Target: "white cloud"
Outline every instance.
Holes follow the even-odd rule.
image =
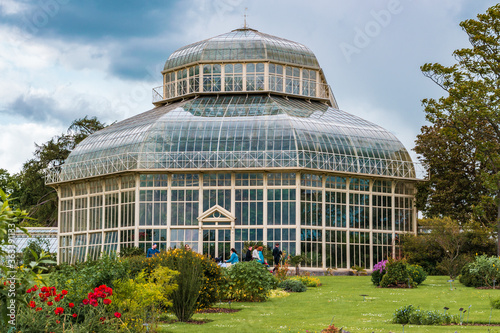
[[[35,142],[39,144],[44,143],[54,136],[59,135],[65,131],[64,128],[33,123],[23,123],[21,124],[12,124],[6,125],[0,124],[0,136],[2,144],[0,147],[0,159],[1,163],[0,168],[5,168],[12,174],[20,171],[23,163],[33,157],[33,153],[35,149]]]

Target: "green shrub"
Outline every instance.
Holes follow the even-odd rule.
[[[277,283],[277,279],[261,264],[256,261],[252,261],[248,262],[243,262],[233,265],[229,268],[223,270],[225,279],[225,283],[221,289],[225,291],[225,298],[240,301],[263,301],[267,299],[270,290],[276,287]]]
[[[383,276],[384,276],[385,272],[386,271],[381,272],[378,270],[374,270],[371,275],[371,279],[372,283],[376,286],[379,286]]]
[[[481,278],[470,272],[470,269],[472,265],[472,263],[471,263],[464,265],[461,271],[459,278],[460,283],[468,287],[480,287],[484,285],[484,281]]]
[[[177,250],[172,250],[173,254],[168,262],[168,267],[177,271],[180,273],[176,280],[178,287],[172,294],[173,302],[172,308],[174,313],[179,321],[184,322],[189,320],[195,312],[197,307],[196,303],[200,295],[203,282],[203,268],[200,261],[195,252],[182,249],[175,249]]]
[[[456,316],[453,316],[448,314],[444,314],[437,310],[433,311],[426,311],[414,308],[411,304],[400,308],[395,311],[392,322],[397,324],[428,325],[440,325],[454,323],[458,323],[460,319]]]
[[[393,323],[400,324],[408,324],[410,320],[410,317],[412,313],[415,309],[414,310],[413,305],[408,305],[400,308],[396,310],[393,316]]]
[[[492,308],[496,309],[500,309],[500,298],[493,298],[495,299],[490,299],[490,304]]]
[[[389,259],[386,265],[386,269],[387,271],[382,278],[380,286],[385,288],[390,287],[414,287],[416,286],[409,274],[406,266],[408,266],[404,260],[397,261],[392,259]]]
[[[500,281],[500,258],[494,256],[488,257],[487,255],[475,256],[475,261],[471,263],[468,267],[470,273],[474,278],[483,282],[482,286],[493,286],[493,279],[496,279],[496,281]]]
[[[119,252],[120,257],[125,258],[125,257],[140,256],[145,257],[145,254],[144,249],[143,249],[136,247],[126,247],[121,249],[120,250],[120,254]]]
[[[200,262],[203,270],[202,280],[202,286],[200,290],[200,295],[197,302],[197,309],[202,309],[210,307],[220,299],[220,287],[223,283],[223,278],[221,268],[212,260],[196,252],[192,251],[196,260]],[[130,257],[129,260],[132,258],[140,265],[141,269],[145,269],[146,274],[150,274],[152,270],[159,266],[165,266],[172,269],[171,262],[185,250],[183,249],[173,249],[166,252],[162,252],[156,256],[151,258],[135,259],[137,257]]]
[[[416,284],[419,285],[424,281],[425,281],[427,277],[427,273],[425,271],[421,266],[417,265],[411,265],[407,264],[407,268],[408,272],[409,275]]]
[[[300,281],[307,287],[317,287],[321,285],[319,278],[310,276],[295,276],[290,279],[292,280],[296,280]]]
[[[296,292],[304,292],[308,289],[307,288],[302,281],[293,279],[289,279],[282,282],[278,285],[278,287],[284,289],[285,291]]]

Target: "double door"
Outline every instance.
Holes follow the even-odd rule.
[[[212,229],[202,229],[202,250],[204,255],[208,255],[214,258],[222,257],[222,260],[226,260],[230,258],[231,240],[231,228],[216,228]]]

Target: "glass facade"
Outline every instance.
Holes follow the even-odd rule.
[[[56,188],[59,195],[59,261],[70,263],[98,258],[102,253],[109,253],[133,246],[146,250],[156,242],[160,250],[189,244],[193,250],[215,257],[228,258],[230,248],[235,247],[240,255],[245,242],[262,242],[270,248],[276,241],[288,255],[305,254],[309,259],[305,266],[316,269],[334,268],[347,269],[354,265],[370,269],[377,262],[393,255],[398,247],[398,234],[415,232],[416,214],[414,202],[416,176],[414,165],[406,149],[394,135],[379,126],[343,111],[339,110],[315,56],[308,48],[300,44],[245,28],[183,47],[169,56],[163,71],[163,87],[153,89],[154,109],[116,123],[87,137],[71,153],[63,166],[47,174],[47,183]]]
[[[271,247],[276,241],[287,254],[304,253],[310,260],[305,266],[315,268],[333,267],[345,269],[355,265],[370,269],[372,265],[394,254],[398,234],[414,230],[415,214],[413,207],[414,199],[414,183],[405,180],[393,181],[331,175],[303,172],[224,172],[226,173],[166,174],[139,174],[132,176],[106,178],[105,183],[115,183],[117,187],[107,187],[97,196],[91,194],[92,183],[78,183],[61,187],[65,190],[88,187],[74,196],[68,196],[61,202],[80,202],[78,209],[67,205],[60,212],[60,221],[70,221],[80,215],[81,224],[85,225],[92,220],[90,211],[99,212],[103,224],[88,230],[76,229],[72,231],[67,224],[60,224],[60,260],[69,262],[95,258],[101,253],[111,253],[125,247],[136,246],[147,250],[154,242],[162,249],[188,244],[195,250],[213,256],[228,257],[230,247],[235,247],[240,255],[245,241],[259,241]],[[113,198],[110,205],[107,201],[108,197]],[[122,208],[109,210],[109,206]],[[137,224],[129,223],[135,219]]]

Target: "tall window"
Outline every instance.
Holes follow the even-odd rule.
[[[208,92],[214,91],[215,92],[221,91],[221,65],[217,64],[208,64],[203,66],[203,91]]]
[[[312,70],[302,69],[302,95],[308,96],[312,96],[312,97],[316,96],[316,71]]]
[[[286,69],[286,93],[295,94],[300,94],[300,70],[299,68],[287,66]]]
[[[264,90],[264,63],[258,63],[256,64],[252,63],[248,63],[246,66],[246,91],[259,91]]]
[[[270,90],[278,92],[283,92],[283,66],[281,65],[277,65],[270,63],[269,66],[269,82],[268,82]]]
[[[243,70],[243,64],[225,64],[225,91],[242,91],[243,87],[243,78],[242,74]]]

